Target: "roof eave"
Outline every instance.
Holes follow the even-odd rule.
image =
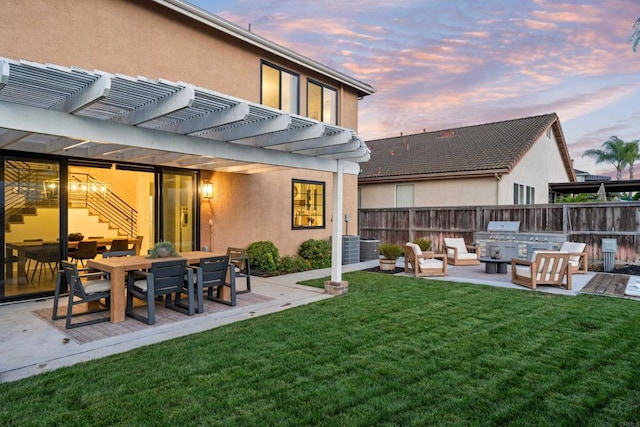
[[[358,184],[366,185],[371,184],[406,182],[410,182],[449,179],[477,178],[482,177],[494,177],[504,175],[510,173],[510,169],[506,168],[496,169],[470,171],[449,172],[426,174],[402,175],[358,178]]]
[[[200,22],[210,27],[223,32],[245,42],[280,56],[288,60],[330,77],[357,90],[359,96],[366,96],[377,92],[373,87],[356,79],[331,68],[257,35],[234,24],[216,15],[206,11],[182,0],[153,0],[154,2],[171,9],[183,15]]]

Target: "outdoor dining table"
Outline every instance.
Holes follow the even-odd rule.
[[[110,273],[111,289],[110,318],[112,323],[125,321],[126,291],[126,272],[151,268],[154,263],[170,261],[179,258],[186,259],[187,264],[198,264],[202,258],[212,257],[217,255],[210,252],[196,251],[190,251],[188,252],[180,252],[177,257],[156,258],[152,259],[145,256],[136,256],[104,258],[88,260],[87,267]]]

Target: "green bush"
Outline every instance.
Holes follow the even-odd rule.
[[[379,246],[379,252],[383,257],[387,259],[394,260],[403,255],[404,251],[401,245],[388,243],[384,243]]]
[[[331,243],[327,240],[320,240],[310,239],[302,243],[298,251],[298,255],[305,259],[309,262],[311,269],[317,269],[331,267]]]
[[[431,251],[432,249],[432,244],[431,240],[425,239],[419,238],[421,239],[416,239],[413,243],[417,244],[423,252],[424,251]]]
[[[282,274],[287,274],[299,272],[306,271],[310,269],[310,265],[308,261],[303,258],[299,256],[288,256],[281,257],[278,266],[278,271]]]
[[[273,272],[277,269],[279,257],[279,252],[276,246],[271,241],[258,241],[250,244],[247,248],[247,255],[250,260],[251,270],[258,272]]]

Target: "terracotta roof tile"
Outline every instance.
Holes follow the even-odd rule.
[[[369,161],[361,164],[359,179],[408,176],[498,170],[511,170],[549,126],[558,120],[557,114],[553,113],[544,115],[485,124],[380,139],[365,142],[371,150],[371,157]]]

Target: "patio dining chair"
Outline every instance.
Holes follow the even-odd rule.
[[[79,270],[76,264],[62,260],[61,264],[69,291],[66,320],[66,329],[109,321],[109,316],[103,316],[95,317],[89,320],[73,323],[72,320],[74,317],[87,315],[102,312],[109,311],[111,290],[111,282],[106,279],[103,272],[92,272],[84,273],[85,270]],[[78,313],[73,312],[76,305],[92,302],[99,302],[105,300],[104,308],[100,307],[96,309],[89,310]],[[54,319],[57,318],[57,305],[60,292],[63,291],[62,287],[62,283],[56,283],[56,294],[54,298],[54,309],[53,313]]]
[[[236,294],[241,294],[251,292],[251,277],[250,260],[246,254],[246,248],[227,247],[227,255],[231,264],[234,266],[235,279],[242,278],[245,280],[245,288],[241,290],[236,290]]]
[[[166,307],[192,316],[195,312],[195,297],[193,273],[192,269],[186,269],[186,259],[178,259],[178,260],[154,262],[147,272],[140,271],[130,272],[127,276],[127,290],[126,315],[135,319],[151,325],[155,324],[155,302],[157,297],[164,297]],[[147,302],[147,316],[136,313],[133,304],[134,297]],[[178,294],[187,293],[187,306],[183,304]],[[174,294],[181,304],[177,305],[172,301]],[[187,290],[184,290],[186,276]]]
[[[193,278],[195,289],[198,313],[203,313],[204,309],[204,292],[205,288],[207,292],[207,299],[213,301],[225,304],[231,306],[236,306],[235,275],[232,270],[234,266],[230,264],[228,256],[217,256],[201,259],[199,263],[190,267],[194,270]],[[185,277],[185,284],[184,293],[188,292],[188,277]],[[179,295],[176,298],[176,304],[180,304]],[[213,293],[214,289],[216,292],[215,296]]]

